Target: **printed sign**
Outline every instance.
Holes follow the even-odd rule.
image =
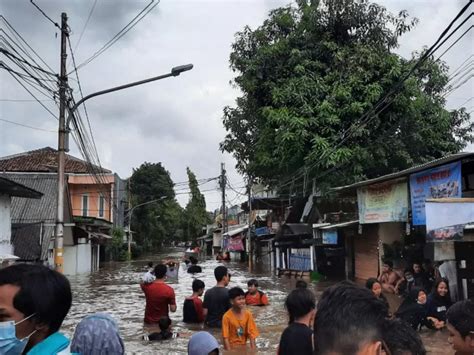
[[[460,202],[442,202],[426,201],[425,207],[426,213],[427,241],[433,242],[451,240],[461,240],[463,237],[464,226],[469,223],[474,223],[474,202],[462,202],[462,199],[458,199]]]
[[[460,198],[462,190],[461,173],[461,162],[457,162],[451,164],[445,165],[418,173],[410,175],[410,185],[411,201],[413,225],[426,225],[425,203],[426,199],[435,198]]]
[[[242,236],[239,235],[235,237],[230,237],[228,240],[227,250],[230,251],[243,251],[244,249],[243,240]]]
[[[332,229],[330,230],[323,230],[322,233],[322,243],[325,244],[330,244],[335,245],[333,244],[338,244],[338,234],[336,229]]]
[[[408,190],[406,182],[400,183],[389,183],[377,184],[357,189],[359,216],[359,223],[363,224],[398,221],[403,222],[408,220]]]

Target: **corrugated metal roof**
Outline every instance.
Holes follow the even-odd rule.
[[[41,198],[42,194],[39,192],[23,185],[6,178],[0,176],[0,193],[4,193],[10,196],[20,197],[25,198]]]
[[[23,260],[32,261],[42,261],[47,260],[49,244],[54,231],[54,226],[46,226],[41,223],[29,223],[27,224],[12,224],[12,235],[11,240],[14,250],[14,254]]]
[[[470,158],[474,158],[474,152],[462,152],[455,154],[451,155],[422,164],[418,165],[414,167],[403,170],[399,172],[389,174],[375,178],[359,182],[349,185],[337,187],[333,188],[332,190],[337,192],[338,191],[346,190],[369,185],[373,184],[406,177],[411,174],[442,165],[457,161],[463,159]]]
[[[58,164],[57,165],[58,151],[50,147],[47,147],[5,157],[0,157],[0,171],[19,172],[56,172]],[[82,173],[89,174],[92,170],[97,173],[111,173],[110,170],[92,165],[83,160],[77,158],[67,154],[66,153],[65,173]]]

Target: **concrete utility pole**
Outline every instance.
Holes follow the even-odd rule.
[[[248,205],[249,209],[248,230],[248,245],[249,265],[249,272],[253,271],[252,270],[253,256],[252,244],[251,237],[251,230],[252,224],[251,220],[252,210],[252,199],[251,195],[252,183],[253,182],[249,174],[248,181]]]
[[[64,227],[64,198],[65,168],[66,140],[66,134],[67,134],[65,121],[66,101],[66,89],[68,85],[66,66],[66,60],[67,56],[66,49],[66,42],[68,34],[67,25],[67,13],[61,13],[61,43],[60,66],[59,89],[59,114],[58,149],[58,185],[57,208],[57,217],[55,234],[54,253],[54,261],[55,269],[62,273],[64,265],[63,247]]]
[[[227,231],[227,217],[226,204],[225,206],[226,200],[225,196],[226,180],[226,175],[225,164],[221,162],[221,168],[220,185],[222,193],[222,218],[223,216],[222,223],[222,234],[226,233]]]

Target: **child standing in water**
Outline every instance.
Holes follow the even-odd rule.
[[[256,349],[256,338],[260,335],[251,312],[245,308],[245,293],[240,287],[235,287],[229,290],[229,297],[232,307],[224,315],[222,321],[222,333],[224,341],[224,349],[229,350],[236,346],[245,346],[248,338],[250,341],[250,349]]]

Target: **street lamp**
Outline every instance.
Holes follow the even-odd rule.
[[[162,196],[160,198],[148,201],[138,205],[134,206],[129,210],[128,214],[129,218],[128,225],[128,249],[127,254],[128,260],[131,260],[131,244],[132,240],[131,225],[132,215],[134,210],[138,207],[139,207],[153,203],[158,202],[167,198],[169,196]]]
[[[64,195],[65,187],[64,183],[65,177],[65,164],[67,136],[70,130],[69,125],[74,113],[80,105],[89,99],[94,97],[113,92],[136,86],[170,77],[174,77],[179,76],[182,72],[191,70],[194,64],[189,64],[173,67],[169,73],[151,78],[122,85],[90,94],[84,97],[76,103],[70,109],[66,103],[65,92],[67,84],[64,80],[67,80],[65,61],[65,54],[61,63],[61,81],[62,85],[60,91],[60,109],[59,126],[58,149],[58,185],[57,208],[57,218],[55,231],[54,254],[54,259],[55,269],[60,272],[63,272],[63,262],[64,264],[63,251],[64,221]],[[62,53],[65,53],[66,47],[66,38],[64,34],[67,32],[65,25],[62,34]],[[67,119],[65,119],[64,111],[67,106],[69,113]],[[64,24],[66,15],[64,12],[62,15]]]

